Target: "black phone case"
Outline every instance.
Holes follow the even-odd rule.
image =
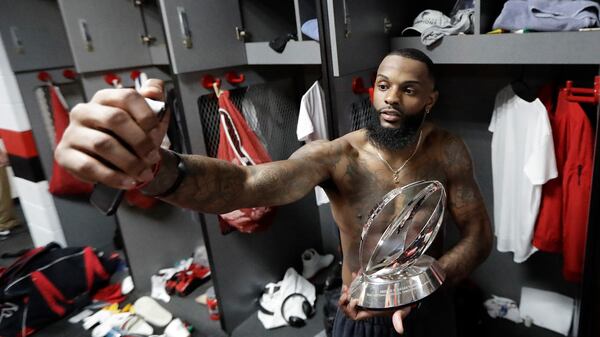
[[[94,206],[104,215],[109,216],[114,214],[118,208],[122,200],[125,191],[123,190],[112,188],[102,184],[96,184],[90,197],[90,203]]]

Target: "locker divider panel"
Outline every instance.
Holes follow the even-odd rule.
[[[597,319],[600,315],[600,302],[597,300],[600,296],[600,232],[598,225],[600,222],[600,215],[598,207],[594,207],[600,203],[600,114],[600,105],[596,105],[596,119],[594,127],[595,132],[594,161],[594,168],[592,180],[592,192],[590,204],[588,231],[587,235],[584,277],[580,294],[581,299],[579,309],[575,316],[579,318],[579,325],[576,330],[579,336],[596,336],[600,330],[600,320]]]

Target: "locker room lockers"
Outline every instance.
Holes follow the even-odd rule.
[[[185,153],[213,155],[215,148],[214,97],[210,89],[202,87],[202,79],[208,75],[221,79],[221,87],[237,94],[240,103],[245,93],[265,89],[256,96],[266,98],[270,89],[287,87],[286,101],[296,102],[315,80],[320,80],[326,94],[327,118],[330,134],[337,137],[362,127],[372,109],[367,94],[353,91],[353,79],[361,78],[365,87],[371,86],[374,72],[382,57],[391,50],[410,46],[424,51],[437,64],[440,100],[431,113],[435,122],[463,137],[475,161],[477,176],[490,216],[493,208],[488,125],[496,92],[515,78],[524,77],[534,88],[546,81],[571,79],[586,87],[599,72],[600,32],[559,32],[551,33],[487,35],[505,1],[474,1],[473,32],[463,36],[447,36],[432,47],[424,47],[418,38],[400,34],[422,10],[431,8],[446,12],[451,10],[456,1],[401,2],[388,0],[365,2],[348,0],[240,1],[139,1],[113,0],[101,2],[63,0],[53,1],[27,0],[0,14],[0,31],[15,73],[76,66],[84,98],[90,99],[97,90],[108,87],[103,78],[108,72],[117,73],[128,87],[131,83],[128,77],[132,70],[146,70],[150,76],[162,78],[177,90],[183,114],[179,117],[187,143]],[[221,306],[221,326],[227,335],[242,336],[248,331],[259,334],[256,318],[256,301],[266,282],[279,280],[288,266],[298,266],[300,251],[312,247],[338,255],[337,229],[327,206],[317,207],[311,194],[302,200],[279,209],[277,223],[266,232],[249,236],[238,233],[221,235],[216,216],[176,209],[164,204],[147,213],[127,207],[120,210],[119,216],[131,270],[141,292],[149,291],[149,276],[159,268],[165,267],[190,254],[194,247],[206,245],[213,270],[213,281]],[[517,265],[494,247],[491,256],[470,277],[488,296],[492,294],[518,299],[521,286],[528,285],[564,293],[577,299],[579,309],[574,321],[574,336],[595,336],[593,322],[599,312],[592,299],[598,296],[598,232],[590,229],[585,275],[582,285],[567,284],[558,274],[547,271],[560,268],[560,257],[540,253],[524,264]],[[266,145],[281,160],[301,145],[289,134],[285,142],[278,140]],[[313,41],[300,31],[300,26],[310,18],[318,19],[320,41]],[[522,326],[509,326],[499,323],[486,333],[491,336],[525,333]],[[311,321],[310,330],[270,330],[273,336],[307,336],[322,323]],[[290,40],[283,53],[277,53],[268,46],[270,40],[293,33],[297,40]],[[169,308],[182,315],[196,309],[191,298],[170,303]],[[447,245],[453,244],[460,237],[452,223],[448,223],[445,232]],[[35,74],[31,73],[19,80],[22,91],[34,86]],[[227,83],[227,72],[245,75],[243,83]],[[24,25],[31,12],[45,12],[45,16],[35,17],[37,25]],[[39,146],[45,166],[51,159],[47,144]],[[597,202],[599,178],[597,163],[592,200]],[[597,210],[591,209],[590,228],[598,222]],[[274,112],[282,107],[275,104],[267,114],[271,119],[280,117]],[[75,233],[73,223],[64,220],[65,232]],[[32,121],[34,132],[42,135],[42,123]],[[598,124],[598,112],[589,112],[592,124]],[[74,207],[70,202],[60,200],[59,209]],[[288,121],[282,128],[292,132],[292,122]],[[548,335],[535,329],[535,337]],[[27,106],[31,120],[36,116]],[[513,281],[499,278],[499,273]]]

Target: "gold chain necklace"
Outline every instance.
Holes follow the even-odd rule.
[[[422,131],[420,131],[418,141],[414,151],[413,152],[410,156],[398,169],[394,170],[390,164],[384,159],[377,149],[376,147],[375,149],[377,154],[380,160],[383,161],[393,174],[393,180],[395,184],[399,184],[400,182],[400,178],[399,174],[401,171],[414,156],[417,152],[421,141]]]

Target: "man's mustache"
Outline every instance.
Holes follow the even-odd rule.
[[[379,114],[386,113],[392,113],[401,116],[405,115],[405,112],[398,108],[394,108],[394,107],[389,106],[379,109],[378,112]]]

